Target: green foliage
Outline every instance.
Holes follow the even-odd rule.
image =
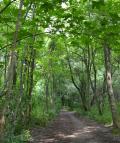
[[[86,0],[42,0],[24,0],[23,6],[21,10],[19,9],[21,0],[17,1],[4,0],[0,2],[0,89],[4,94],[3,98],[0,96],[0,110],[5,108],[8,111],[5,113],[6,119],[6,134],[9,134],[8,139],[10,143],[17,143],[29,137],[29,133],[25,131],[25,136],[23,135],[24,129],[28,129],[31,124],[36,124],[44,127],[50,121],[58,114],[61,108],[61,97],[65,96],[65,104],[70,110],[74,109],[82,115],[84,115],[103,123],[109,123],[112,121],[110,108],[108,103],[108,99],[106,99],[102,110],[104,114],[100,116],[96,104],[90,108],[88,112],[83,111],[81,96],[83,98],[89,108],[90,101],[93,96],[92,86],[95,86],[95,75],[96,77],[96,86],[102,90],[105,71],[103,52],[103,43],[106,42],[110,47],[112,53],[111,60],[112,63],[113,83],[119,87],[120,75],[119,77],[120,51],[119,53],[120,45],[119,35],[120,31],[120,4],[119,0],[94,0],[90,1]],[[68,57],[71,65],[71,70],[68,64]],[[101,93],[97,92],[101,99],[102,98]],[[9,56],[14,52],[14,56]],[[96,69],[96,75],[94,74]],[[15,137],[16,134],[19,137]],[[16,58],[12,57],[16,56]]]
[[[30,133],[30,131],[28,130],[23,130],[21,134],[17,136],[11,136],[11,135],[6,137],[8,138],[5,140],[5,143],[25,143],[26,141],[26,143],[31,140],[32,140]]]
[[[112,134],[116,136],[120,136],[120,129],[113,128],[112,130]]]
[[[48,106],[46,109],[46,104],[45,97],[40,95],[35,95],[31,98],[33,99],[32,102],[33,100],[32,106],[33,104],[32,114],[31,119],[32,117],[32,121],[31,124],[35,125],[46,126],[59,112],[61,108],[61,104],[59,98],[57,98],[54,104],[55,104],[54,109],[52,106],[50,102],[48,102]],[[50,100],[51,99],[47,100],[50,101]]]
[[[88,115],[90,118],[95,120],[101,123],[107,124],[111,124],[112,122],[112,118],[110,108],[107,106],[109,105],[105,106],[105,108],[103,108],[104,112],[102,115],[99,114],[97,110],[97,107],[92,107],[91,111],[88,113]]]
[[[55,117],[56,113],[52,111],[50,111],[46,113],[39,113],[41,112],[40,109],[38,113],[33,113],[34,115],[32,117],[32,124],[35,125],[43,126],[44,127],[45,126]],[[34,111],[33,110],[33,112],[34,112]],[[43,112],[43,111],[42,110],[42,112]]]
[[[79,115],[86,116],[100,123],[107,124],[111,124],[112,122],[112,117],[109,105],[108,100],[106,97],[104,104],[104,106],[102,110],[103,111],[102,115],[99,114],[97,106],[95,104],[93,107],[92,106],[88,112],[85,112],[79,108],[75,109],[75,110]]]

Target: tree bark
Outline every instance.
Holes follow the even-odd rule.
[[[107,89],[109,97],[109,102],[111,109],[112,116],[113,122],[114,127],[119,128],[120,128],[119,118],[119,114],[118,113],[116,104],[114,95],[112,83],[111,68],[111,50],[108,44],[105,42],[104,45],[104,55],[105,65],[106,75]]]
[[[48,112],[49,108],[48,102],[49,92],[49,78],[47,76],[48,79],[45,80],[45,94],[46,98],[45,102],[46,104],[46,112]]]
[[[29,101],[28,114],[29,123],[30,121],[31,117],[32,105],[31,101],[32,103],[31,99],[32,101],[32,96],[33,84],[33,76],[35,65],[35,48],[34,50],[32,46],[31,49],[31,58],[30,67],[30,71],[29,84],[29,96],[28,94],[29,98]]]
[[[0,142],[2,143],[3,141],[3,132],[5,123],[4,110],[5,109],[1,110],[0,111]]]
[[[70,71],[71,79],[73,84],[77,90],[81,98],[82,104],[82,108],[83,106],[84,111],[88,111],[88,109],[86,103],[86,99],[85,94],[81,93],[84,92],[84,88],[83,91],[81,90],[84,83],[81,82],[81,88],[79,87],[75,81],[73,74],[71,65],[69,57],[69,54],[67,50],[67,60]]]
[[[13,41],[11,49],[9,53],[9,61],[7,69],[6,78],[6,90],[5,88],[6,92],[6,100],[3,110],[6,112],[7,107],[12,98],[11,97],[13,94],[14,88],[15,90],[14,85],[16,83],[15,79],[16,81],[16,70],[17,56],[16,49],[17,45],[18,33],[20,29],[20,23],[21,25],[20,21],[21,22],[22,11],[23,1],[25,0],[20,0],[19,6],[18,15],[16,23],[15,32],[14,31]],[[6,119],[5,117],[4,114],[2,115],[3,117],[1,118],[4,118],[5,121]],[[9,113],[10,114],[11,114],[10,110]],[[3,128],[4,130],[4,127]],[[12,130],[13,132],[13,129]]]

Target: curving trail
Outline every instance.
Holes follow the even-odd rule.
[[[98,124],[90,120],[83,117],[77,118],[74,114],[73,112],[63,111],[62,111],[56,119],[49,125],[45,128],[39,128],[41,127],[35,128],[33,128],[31,132],[32,134],[33,139],[32,140],[30,143],[120,143],[120,137],[113,137],[111,133],[110,134],[110,129]]]

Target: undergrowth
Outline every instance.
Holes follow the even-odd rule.
[[[37,125],[44,127],[45,126],[52,120],[55,118],[55,117],[59,112],[61,108],[61,104],[59,100],[61,99],[56,99],[54,103],[54,105],[49,104],[51,103],[48,104],[48,108],[46,108],[44,99],[38,96],[38,97],[31,101],[33,101],[33,102],[32,118],[30,119],[32,119],[31,124],[32,126]]]
[[[103,124],[111,124],[112,122],[112,117],[109,104],[107,99],[106,101],[105,99],[104,105],[102,111],[102,115],[99,114],[98,109],[96,105],[92,106],[89,111],[86,112],[80,109],[81,108],[76,108],[75,110],[77,113],[78,114],[81,116],[85,116],[90,118],[91,119]]]

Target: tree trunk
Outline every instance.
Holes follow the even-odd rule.
[[[29,85],[30,83],[29,88],[29,96],[28,94],[29,98],[29,102],[28,113],[28,118],[30,122],[32,108],[32,102],[31,104],[32,100],[31,102],[32,98],[33,82],[33,75],[35,64],[34,66],[35,62],[35,49],[34,51],[33,47],[31,47],[31,56],[30,69],[30,75],[29,79],[30,77],[29,81]]]
[[[86,97],[84,93],[83,95],[84,90],[83,88],[83,91],[81,91],[83,84],[81,81],[81,88],[79,87],[75,81],[73,74],[72,67],[71,66],[68,50],[67,52],[67,57],[68,55],[67,60],[70,71],[71,79],[73,84],[77,90],[81,98],[82,106],[84,110],[84,111],[88,111],[88,109],[86,103]]]
[[[0,142],[2,143],[3,141],[3,133],[5,121],[4,112],[4,110],[0,110]]]
[[[49,108],[48,102],[49,92],[49,78],[47,76],[48,79],[45,80],[45,89],[46,101],[45,99],[46,105],[46,112],[48,112]]]
[[[92,107],[95,103],[98,109],[99,114],[102,115],[102,105],[101,107],[102,103],[101,105],[101,100],[100,100],[102,95],[101,95],[99,91],[97,91],[97,71],[95,61],[95,49],[92,48],[91,51],[92,49],[92,63],[91,63],[93,68],[93,72],[94,78],[93,83],[90,75],[90,79],[91,87],[93,91],[93,97],[91,101],[91,105]]]
[[[106,74],[107,88],[109,97],[109,101],[111,109],[112,117],[113,121],[113,125],[117,128],[120,128],[119,118],[119,114],[118,113],[116,104],[112,85],[111,69],[111,50],[107,43],[104,43],[104,54],[105,64]]]
[[[18,33],[20,29],[20,23],[21,25],[20,21],[21,22],[22,11],[23,1],[25,0],[20,0],[19,7],[18,15],[16,23],[15,32],[14,31],[13,41],[11,49],[9,53],[9,60],[7,69],[6,78],[6,90],[5,88],[6,92],[6,101],[3,109],[6,113],[7,112],[6,110],[8,105],[10,104],[9,103],[14,97],[11,98],[11,97],[13,94],[13,92],[15,88],[14,89],[14,85],[16,82],[16,70],[17,56],[16,49],[17,45]],[[8,111],[10,115],[11,117],[11,114],[10,107],[9,107],[9,111]],[[2,120],[4,118],[5,121],[4,113],[2,116]],[[13,129],[13,127],[11,130],[12,133]],[[14,124],[13,121],[12,124]],[[1,119],[1,115],[0,117]],[[4,130],[4,127],[3,128]]]

